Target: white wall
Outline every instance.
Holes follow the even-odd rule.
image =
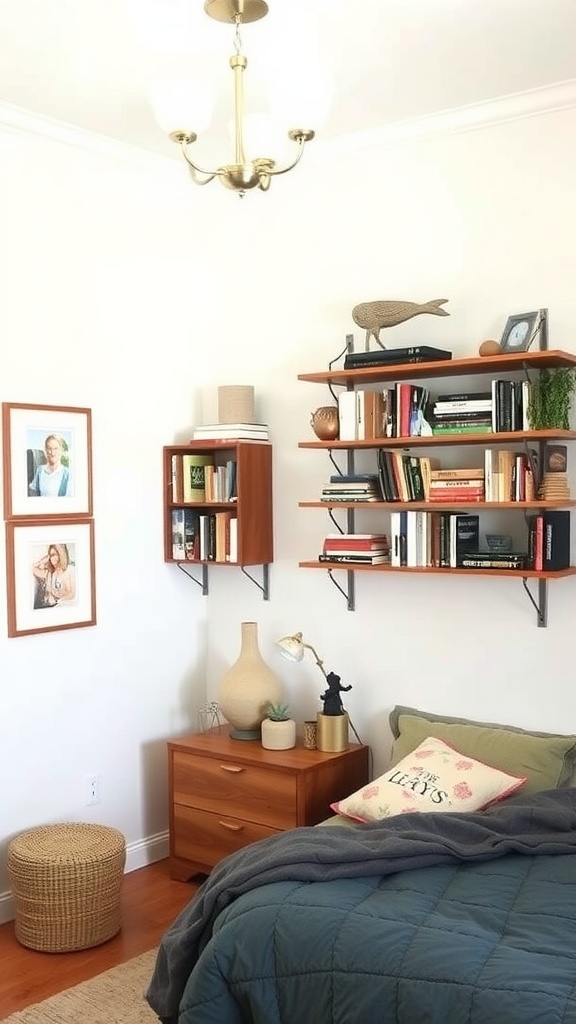
[[[241,620],[258,620],[261,652],[279,674],[299,720],[314,715],[323,681],[311,658],[298,667],[282,662],[272,646],[275,637],[299,629],[352,690],[346,702],[357,730],[374,748],[376,771],[383,767],[389,746],[387,714],[395,702],[545,729],[571,732],[576,724],[570,633],[576,607],[576,585],[571,578],[549,586],[549,628],[536,629],[534,612],[518,580],[357,574],[355,614],[323,572],[297,569],[297,560],[316,556],[329,523],[324,511],[298,509],[298,500],[314,499],[331,468],[325,453],[297,449],[298,440],[311,439],[310,412],[330,398],[327,388],[297,381],[298,372],[321,370],[343,349],[355,303],[374,298],[449,299],[450,318],[420,317],[390,331],[388,344],[429,343],[451,348],[455,356],[475,354],[480,340],[499,336],[508,313],[546,306],[550,309],[551,346],[574,350],[576,111],[567,110],[404,146],[309,160],[263,193],[241,200],[212,184],[202,191],[188,182],[185,172],[100,156],[22,135],[0,135],[1,401],[89,406],[93,409],[98,615],[97,627],[11,639],[0,635],[0,780],[0,842],[34,823],[67,818],[108,822],[122,829],[135,850],[167,829],[165,739],[195,726],[197,706],[217,693],[219,679],[238,653]],[[274,443],[275,547],[270,602],[238,571],[214,567],[207,600],[182,573],[162,561],[161,446],[188,437],[192,423],[214,419],[218,384],[254,383],[259,416],[269,422]],[[101,804],[84,806],[83,775],[101,773]],[[359,521],[361,530],[388,525],[385,515],[372,513]],[[0,588],[0,624],[5,618],[5,598]],[[0,893],[9,886],[0,867]]]

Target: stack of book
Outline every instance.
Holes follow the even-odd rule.
[[[236,423],[226,423],[206,424],[195,428],[193,436],[194,441],[202,440],[214,442],[223,442],[231,440],[251,440],[268,442],[270,438],[268,425],[263,423],[255,423],[240,422]]]
[[[458,469],[431,469],[428,501],[447,504],[462,502],[485,501],[484,469],[479,468],[462,468]]]
[[[321,501],[329,503],[340,502],[371,502],[381,500],[378,478],[376,474],[361,473],[345,475],[332,475],[327,485],[321,491]]]
[[[443,360],[449,360],[453,357],[451,351],[423,345],[401,348],[377,350],[354,353],[348,353],[345,358],[344,367],[345,369],[375,366],[383,366],[415,362],[423,362]]]
[[[374,533],[364,534],[328,534],[324,539],[322,552],[319,557],[319,561],[326,562],[351,563],[373,565],[389,563],[390,559],[390,547],[387,535]]]
[[[528,555],[524,552],[497,552],[491,551],[480,550],[476,551],[466,552],[461,564],[463,568],[484,568],[500,570],[521,569],[528,567]]]
[[[493,398],[491,391],[478,393],[452,393],[438,396],[433,406],[432,413],[433,420],[432,431],[434,435],[477,433],[490,433],[493,429]]]

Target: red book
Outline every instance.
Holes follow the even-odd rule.
[[[543,515],[537,515],[535,518],[535,534],[534,557],[534,569],[542,571],[543,570],[544,548],[544,519]]]

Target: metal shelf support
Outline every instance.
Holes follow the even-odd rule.
[[[241,570],[251,581],[257,588],[261,590],[263,596],[263,600],[268,601],[269,599],[269,564],[264,564],[262,567],[262,585],[248,572],[244,566],[240,566]]]
[[[203,596],[207,596],[209,592],[208,577],[208,564],[202,562],[201,571],[201,579],[199,579],[189,570],[189,564],[177,563],[179,568],[194,582],[201,588]],[[269,600],[269,565],[265,563],[262,567],[263,571],[263,579],[262,583],[253,578],[244,566],[240,566],[241,571],[250,579],[252,583],[260,589],[263,595],[263,600]]]
[[[177,563],[179,569],[183,571],[191,580],[201,587],[203,596],[207,596],[209,592],[208,581],[208,568],[206,564],[202,564],[202,573],[201,580],[197,579],[188,569],[187,565],[181,563]]]
[[[328,576],[333,584],[345,598],[347,602],[347,611],[355,611],[355,578],[353,570],[347,570],[347,579],[348,593],[343,589],[334,577],[332,569],[328,569]]]
[[[527,582],[527,578],[523,576],[522,583],[524,588],[529,599],[537,613],[537,626],[543,628],[547,628],[547,607],[548,603],[547,598],[547,579],[538,579],[538,604],[529,589]]]

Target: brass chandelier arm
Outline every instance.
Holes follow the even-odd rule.
[[[194,164],[188,155],[186,148],[187,143],[187,139],[180,140],[182,153],[188,165],[190,172],[192,178],[196,184],[201,185],[207,184],[217,176],[217,172],[209,171],[201,168]],[[206,175],[206,177],[202,179],[198,177],[198,174]]]
[[[299,163],[304,151],[304,144],[314,138],[315,133],[310,130],[291,130],[288,134],[290,139],[298,143],[298,147],[297,154],[293,162],[282,168],[272,169],[268,172],[272,176],[277,176],[286,173],[295,167]]]

